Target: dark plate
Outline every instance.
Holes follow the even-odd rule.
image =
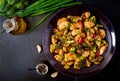
[[[103,13],[96,9],[92,7],[86,6],[80,5],[82,6],[74,6],[65,8],[58,11],[53,15],[52,20],[51,18],[45,30],[45,32],[43,36],[43,41],[42,39],[44,53],[47,59],[54,68],[59,72],[65,75],[71,76],[74,77],[85,77],[93,75],[99,72],[105,68],[110,61],[112,57],[114,54],[116,43],[115,33],[114,28],[110,21],[109,20]],[[55,26],[56,27],[57,20],[62,17],[66,17],[68,15],[76,15],[74,16],[80,15],[84,12],[86,11],[90,11],[92,15],[95,15],[100,23],[103,24],[105,29],[107,33],[107,37],[106,38],[108,41],[109,45],[104,55],[104,59],[101,63],[100,65],[92,65],[92,66],[88,68],[84,68],[79,70],[76,70],[72,68],[68,70],[65,70],[61,64],[54,59],[52,54],[50,53],[49,48],[50,42],[51,44],[50,38],[52,34],[52,30]]]

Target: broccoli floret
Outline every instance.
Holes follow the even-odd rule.
[[[24,3],[22,2],[17,3],[15,4],[15,8],[19,9],[23,9],[24,7]]]
[[[6,13],[7,16],[9,17],[15,13],[15,8],[11,7]]]
[[[10,9],[10,5],[8,4],[6,4],[3,11],[5,12],[9,10]]]
[[[16,11],[22,9],[28,5],[29,1],[27,0],[0,0],[0,15],[2,16],[6,15],[5,16],[11,17],[9,16],[13,16]],[[5,15],[3,15],[3,14],[4,14]]]
[[[17,2],[15,1],[17,0],[7,0],[8,4],[12,5]]]
[[[26,7],[29,3],[30,2],[26,0],[24,3],[24,4]]]
[[[3,12],[6,2],[5,0],[0,0],[0,12]]]

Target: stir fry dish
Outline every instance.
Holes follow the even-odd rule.
[[[97,65],[101,64],[101,63],[104,58],[104,54],[109,45],[106,39],[106,34],[107,36],[106,30],[104,28],[103,24],[97,21],[96,16],[92,15],[91,14],[88,10],[87,12],[84,12],[79,16],[68,15],[67,17],[63,17],[58,19],[57,23],[57,27],[54,28],[51,37],[50,52],[54,57],[55,60],[61,63],[61,65],[65,68],[63,69],[68,69],[72,68],[76,69],[80,69],[85,67],[89,67],[93,65],[93,64]]]

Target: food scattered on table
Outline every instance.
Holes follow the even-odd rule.
[[[42,48],[41,45],[37,44],[36,48],[37,48],[38,53],[41,53],[42,52]]]
[[[3,27],[7,33],[10,33],[14,35],[18,35],[24,33],[26,29],[26,21],[21,17],[16,17],[18,16],[7,19],[3,22]]]
[[[58,73],[59,72],[55,72],[51,74],[52,79],[53,78],[57,77]]]
[[[96,16],[91,14],[88,10],[87,12],[83,12],[80,16],[75,16],[69,15],[66,17],[59,18],[56,24],[57,24],[57,27],[54,28],[51,36],[50,53],[55,57],[53,58],[57,60],[56,61],[60,62],[64,69],[68,69],[72,68],[76,69],[80,69],[85,67],[89,67],[93,64],[99,65],[102,61],[104,58],[104,54],[108,46],[108,43],[106,39],[106,30],[105,30],[103,25],[98,21],[97,20]]]
[[[41,63],[37,65],[36,68],[37,73],[41,75],[45,75],[48,71],[48,66],[45,64]]]

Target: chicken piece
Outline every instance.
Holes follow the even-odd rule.
[[[85,59],[85,66],[90,67],[91,66],[91,62],[87,59]]]
[[[99,33],[103,40],[106,36],[106,33],[104,29],[99,29]]]
[[[65,52],[67,52],[67,48],[65,47],[64,47],[61,49]]]
[[[74,29],[76,30],[72,30],[72,36],[74,36],[78,35],[78,33],[82,32],[78,29]]]
[[[76,50],[77,54],[81,55],[82,53],[82,51],[80,50]]]
[[[55,55],[54,58],[59,62],[61,62],[63,59],[63,55]]]
[[[76,69],[80,69],[81,67],[80,66],[80,62],[76,62],[75,60],[73,68]]]
[[[84,25],[85,28],[90,28],[94,26],[95,24],[95,22],[91,21],[90,22],[87,18],[87,20],[85,20]]]
[[[66,64],[64,65],[64,69],[69,69],[70,67],[70,65]]]
[[[75,54],[69,53],[67,54],[65,54],[65,59],[64,59],[66,62],[75,60],[77,57]]]
[[[71,65],[75,62],[73,61],[70,61],[66,62],[66,64]]]
[[[98,33],[98,27],[96,26],[94,27],[93,27],[95,32]]]
[[[103,55],[105,52],[108,46],[108,44],[105,45],[100,48],[100,55]]]
[[[72,23],[70,27],[70,31],[71,30],[79,29],[80,31],[81,32],[82,32],[83,26],[83,25],[82,21],[80,21],[76,23]]]
[[[83,51],[82,54],[83,57],[88,57],[90,53],[88,52],[90,51]]]
[[[98,37],[95,42],[98,47],[99,48],[100,48],[102,39],[101,36],[98,36]]]
[[[90,12],[85,12],[80,16],[84,19],[88,19],[90,16],[91,15]]]
[[[98,59],[98,61],[102,61],[104,57],[103,56],[99,56]]]
[[[57,23],[58,28],[60,31],[65,29],[69,24],[69,20],[68,22],[67,18],[63,17],[64,18],[60,18]]]
[[[50,53],[53,53],[55,49],[55,45],[51,44],[50,45]]]
[[[68,20],[69,18],[71,22],[77,22],[83,19],[79,16],[69,16],[71,15],[67,16]]]
[[[76,35],[74,38],[74,44],[77,45],[78,45],[78,40],[80,37],[80,35]]]
[[[61,62],[62,65],[65,65],[66,63],[65,59],[64,61],[63,59]]]
[[[61,55],[65,54],[64,53],[62,49],[60,49],[58,54]]]
[[[54,37],[52,37],[51,40],[52,44],[55,45],[56,45],[57,41],[58,40]]]

